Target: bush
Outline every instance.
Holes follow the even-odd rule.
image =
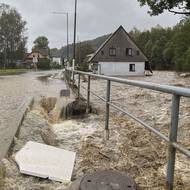
[[[90,72],[89,68],[89,64],[87,63],[81,63],[83,64],[79,64],[76,68],[78,70],[86,72]]]
[[[55,62],[51,62],[51,66],[50,64],[51,69],[61,69],[63,67],[61,65]]]
[[[39,60],[37,64],[38,69],[45,70],[49,70],[50,68],[50,61],[51,60],[42,58],[40,59]]]

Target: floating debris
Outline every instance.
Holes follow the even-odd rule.
[[[30,141],[17,153],[16,154],[15,159],[19,166],[20,170],[21,173],[29,175],[36,176],[42,178],[47,178],[53,180],[62,182],[71,180],[75,159],[75,153],[70,151],[68,151],[50,146]]]

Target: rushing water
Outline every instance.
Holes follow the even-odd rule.
[[[64,81],[57,78],[51,77],[48,76],[55,76],[58,71],[47,71],[45,72],[32,72],[20,75],[6,76],[0,77],[0,159],[6,150],[7,143],[10,139],[14,127],[17,119],[18,113],[18,108],[27,98],[32,97],[48,96],[51,97],[58,97],[61,89],[65,89],[66,87]]]

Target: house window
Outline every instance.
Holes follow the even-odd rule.
[[[102,55],[104,55],[104,51],[102,49],[101,54]]]
[[[135,72],[135,64],[130,64],[129,67],[129,71],[131,72]]]
[[[132,48],[126,48],[126,55],[128,56],[132,56]]]
[[[109,55],[112,56],[116,56],[116,48],[110,48],[109,51]]]
[[[140,51],[138,49],[136,53],[138,55],[140,55]]]

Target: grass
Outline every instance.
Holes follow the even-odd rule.
[[[16,75],[25,73],[31,70],[29,69],[0,69],[0,75]]]

